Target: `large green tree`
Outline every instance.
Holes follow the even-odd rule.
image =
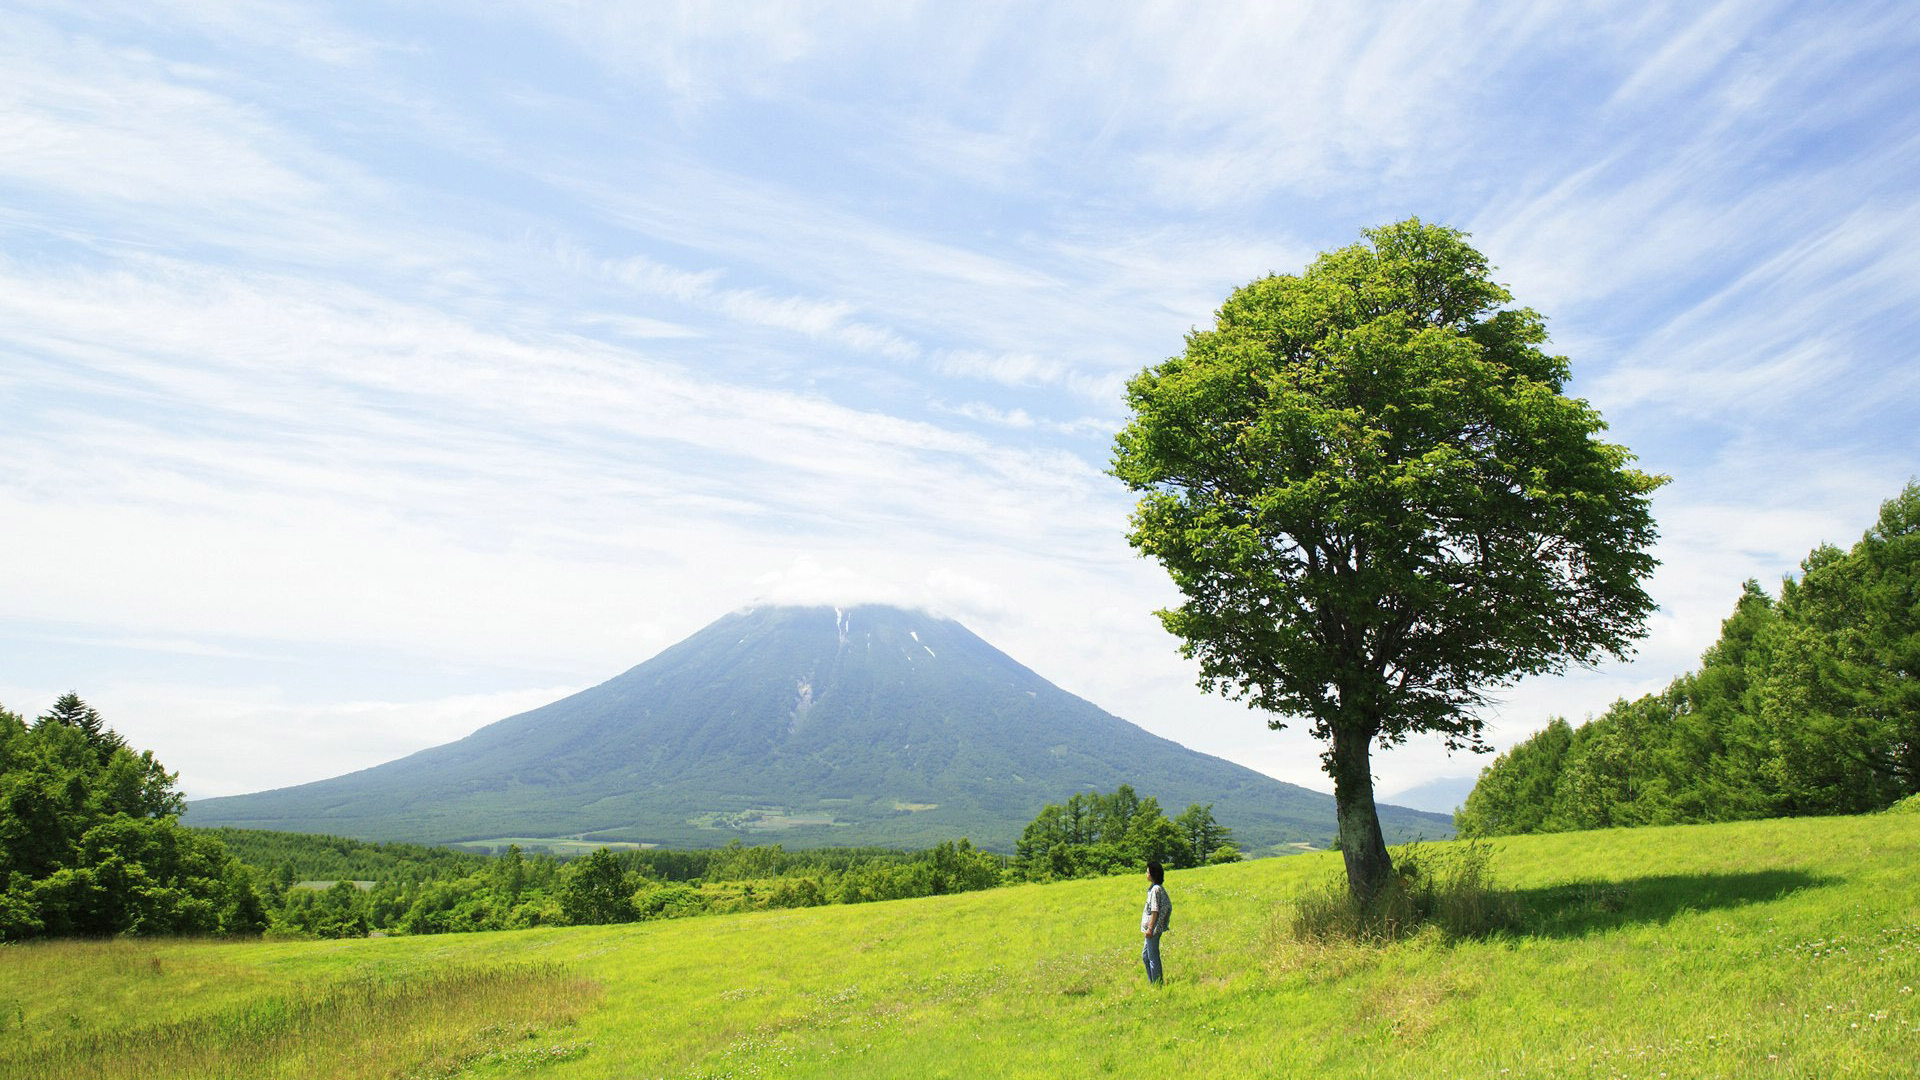
[[[1649,496],[1664,480],[1636,469],[1627,450],[1600,438],[1605,425],[1591,405],[1565,394],[1568,361],[1544,351],[1545,323],[1492,279],[1487,261],[1458,230],[1410,220],[1365,232],[1366,242],[1321,255],[1302,274],[1266,276],[1231,293],[1211,329],[1190,332],[1184,352],[1137,375],[1126,387],[1133,418],[1117,436],[1112,473],[1141,495],[1128,539],[1165,566],[1185,601],[1158,616],[1200,666],[1201,684],[1272,713],[1272,728],[1301,716],[1327,745],[1322,761],[1334,780],[1341,845],[1354,895],[1370,901],[1391,872],[1374,802],[1369,753],[1420,732],[1438,733],[1449,749],[1480,748],[1486,694],[1519,678],[1626,653],[1654,606],[1640,584],[1655,565]]]
[[[116,934],[259,933],[265,917],[249,876],[218,839],[178,825],[181,800],[171,775],[146,750],[137,754],[79,697],[69,694],[30,728],[18,715],[0,708],[0,941],[45,936],[100,936]]]
[[[637,917],[630,899],[641,882],[639,875],[628,875],[608,849],[603,847],[588,856],[569,865],[563,873],[559,897],[560,906],[568,920],[575,924],[591,924],[628,922]]]

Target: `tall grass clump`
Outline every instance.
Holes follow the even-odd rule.
[[[1517,898],[1496,888],[1491,866],[1491,847],[1483,842],[1450,843],[1442,852],[1415,842],[1394,852],[1392,876],[1372,902],[1363,904],[1352,895],[1344,873],[1335,873],[1304,892],[1293,905],[1289,926],[1293,939],[1311,943],[1353,942],[1378,945],[1403,940],[1431,926],[1448,939],[1482,938],[1519,927],[1522,914]]]
[[[551,963],[497,967],[463,966],[422,973],[357,978],[307,990],[256,998],[227,1010],[181,1020],[100,1032],[40,1032],[0,1059],[0,1080],[97,1080],[102,1077],[139,1077],[145,1080],[245,1080],[273,1077],[373,1078],[449,1076],[482,1059],[497,1059],[510,1066],[582,1056],[586,1044],[555,1040],[557,1030],[571,1025],[598,998],[599,986]]]

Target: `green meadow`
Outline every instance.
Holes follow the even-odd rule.
[[[1323,853],[1170,873],[1176,920],[1164,944],[1169,983],[1157,991],[1143,983],[1135,929],[1144,882],[1128,877],[1012,887],[945,897],[609,926],[410,938],[248,943],[130,940],[28,944],[0,951],[0,1078],[123,1077],[940,1077],[1148,1075],[1208,1077],[1910,1077],[1920,1070],[1920,815],[1885,815],[1523,836],[1496,842],[1494,872],[1526,913],[1520,928],[1483,940],[1448,940],[1433,930],[1389,946],[1301,944],[1288,933],[1291,900],[1335,873],[1339,855]]]

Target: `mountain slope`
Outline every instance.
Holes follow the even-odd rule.
[[[1396,805],[1432,812],[1450,814],[1461,806],[1477,783],[1477,776],[1460,777],[1440,777],[1381,796]]]
[[[857,608],[766,608],[732,614],[605,684],[483,728],[467,738],[367,770],[294,788],[195,802],[186,820],[196,826],[228,825],[434,842],[510,836],[584,835],[686,846],[776,840],[792,846],[823,844],[917,845],[960,835],[1006,850],[1041,806],[1077,791],[1130,784],[1174,813],[1190,802],[1205,803],[1255,851],[1290,842],[1326,843],[1334,833],[1331,796],[1290,785],[1153,735],[1057,688],[950,619],[873,605]],[[1382,822],[1390,838],[1451,835],[1450,821],[1441,816],[1383,807]]]

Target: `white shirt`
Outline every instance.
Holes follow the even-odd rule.
[[[1150,884],[1141,918],[1141,933],[1151,934],[1164,929],[1163,920],[1164,914],[1170,906],[1167,895],[1163,887],[1158,884]]]

